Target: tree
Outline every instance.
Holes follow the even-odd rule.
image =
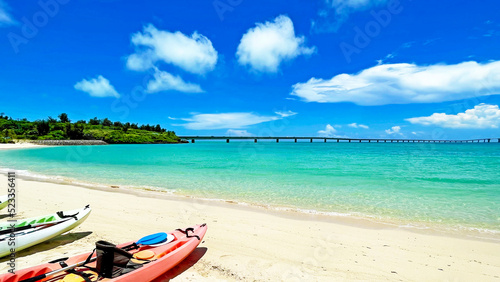
[[[84,125],[80,123],[76,124],[72,124],[68,123],[69,124],[66,124],[65,132],[68,137],[73,140],[83,139],[84,135],[83,130],[84,132]]]
[[[114,126],[118,128],[122,128],[123,126],[123,124],[121,122],[117,121],[118,122],[114,122],[113,125]]]
[[[160,124],[157,124],[155,128],[155,131],[158,132],[162,132],[162,128],[161,128]]]
[[[58,116],[60,120],[60,122],[65,123],[69,123],[70,121],[67,114],[66,113],[62,113]]]
[[[53,118],[50,116],[48,117],[48,121],[50,124],[57,123],[57,120]]]
[[[106,118],[102,121],[102,125],[105,126],[111,126],[112,124],[112,122],[107,118]]]
[[[46,120],[42,120],[36,123],[36,127],[38,132],[38,135],[41,136],[47,135],[50,131],[50,126],[49,122],[45,121]]]
[[[94,118],[89,120],[89,124],[92,125],[98,125],[100,124],[100,120],[98,119],[96,118],[98,117],[94,117]]]

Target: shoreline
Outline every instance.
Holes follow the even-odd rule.
[[[188,268],[177,275],[167,274],[169,278],[177,278],[182,281],[215,280],[289,280],[295,278],[302,280],[327,281],[334,279],[387,279],[391,280],[435,279],[444,280],[449,279],[468,280],[479,277],[483,280],[493,280],[500,276],[499,243],[457,237],[415,232],[396,227],[377,225],[359,225],[349,221],[325,220],[317,216],[296,215],[275,211],[268,211],[227,203],[217,203],[188,198],[184,199],[159,197],[157,192],[125,193],[119,189],[91,189],[68,184],[56,184],[18,178],[20,208],[22,217],[46,214],[59,210],[65,210],[89,204],[93,209],[89,219],[72,232],[21,252],[18,257],[19,269],[62,256],[68,256],[91,250],[95,241],[102,239],[117,243],[148,234],[206,222],[210,229],[199,249],[207,252],[191,267],[181,263],[180,268]],[[0,175],[0,182],[6,182],[6,175]],[[4,263],[0,271],[5,272],[7,268]],[[50,196],[42,199],[38,195]]]
[[[167,200],[178,201],[189,203],[203,203],[203,204],[240,209],[262,213],[270,213],[277,216],[288,218],[307,220],[316,220],[324,222],[329,222],[362,228],[371,228],[378,229],[391,228],[405,230],[413,233],[477,240],[488,242],[495,242],[500,243],[500,231],[481,228],[463,226],[459,227],[438,223],[412,221],[408,219],[396,219],[380,218],[368,215],[351,213],[352,214],[311,210],[290,207],[265,205],[218,198],[207,198],[178,194],[171,190],[163,190],[157,187],[135,187],[124,185],[117,185],[87,182],[83,180],[79,180],[60,176],[50,176],[39,174],[18,174],[16,178],[28,181],[81,187],[85,189],[127,194],[137,196],[148,198],[159,198]],[[0,169],[0,175],[7,175],[7,169]],[[24,148],[45,147],[43,146],[35,145]]]
[[[50,146],[39,145],[26,142],[20,142],[18,143],[0,143],[0,150],[11,150],[22,149],[35,148],[44,147],[48,147]]]

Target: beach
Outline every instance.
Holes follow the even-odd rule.
[[[326,217],[271,210],[228,203],[173,197],[166,193],[118,188],[89,188],[45,182],[17,179],[19,216],[28,217],[91,205],[92,213],[86,221],[71,232],[19,253],[17,259],[17,267],[21,269],[47,261],[92,250],[97,239],[118,243],[133,240],[152,233],[187,227],[194,224],[207,223],[209,231],[196,251],[183,263],[163,276],[157,281],[307,281],[372,280],[398,280],[415,281],[420,280],[493,281],[500,279],[500,243],[462,237],[458,234],[448,234],[413,231],[403,228],[343,217]],[[0,175],[0,183],[7,183],[6,175]],[[1,272],[8,270],[3,258]]]

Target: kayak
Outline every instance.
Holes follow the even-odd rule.
[[[9,202],[8,201],[8,195],[2,195],[4,196],[0,196],[0,210],[5,208],[5,206],[6,208]]]
[[[69,231],[82,223],[90,214],[91,209],[88,205],[81,209],[57,212],[53,214],[20,220],[16,220],[15,222],[9,221],[0,224],[0,257],[11,255],[11,248],[15,248],[15,252],[25,249],[55,237]]]
[[[99,266],[103,269],[103,262],[105,255],[98,256],[100,251],[81,254],[70,258],[63,258],[33,267],[22,270],[17,270],[15,274],[9,273],[0,275],[0,282],[19,282],[24,280],[31,281],[56,281],[61,282],[74,281],[109,281],[132,282],[145,282],[154,280],[177,265],[196,249],[201,242],[207,230],[206,224],[201,224],[183,230],[179,229],[166,234],[165,239],[160,242],[154,242],[150,244],[144,243],[140,241],[154,235],[151,235],[143,238],[137,242],[129,242],[115,246],[121,250],[124,250],[133,257],[129,259],[139,267],[116,277],[110,278],[103,278],[107,276],[98,270]],[[96,246],[97,248],[99,243],[105,241],[97,241]],[[67,267],[72,269],[64,271]],[[86,275],[86,280],[82,277]],[[74,265],[78,267],[71,267]]]

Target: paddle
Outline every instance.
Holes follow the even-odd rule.
[[[95,261],[98,257],[94,257],[87,261],[87,260],[56,270],[43,274],[34,277],[19,281],[20,282],[33,282],[38,281],[47,277],[55,274],[61,272],[81,266],[87,263]],[[161,233],[151,234],[140,239],[136,242],[130,245],[123,247],[124,248],[136,245],[150,245],[157,244],[161,243],[166,240],[168,234],[163,232]]]

